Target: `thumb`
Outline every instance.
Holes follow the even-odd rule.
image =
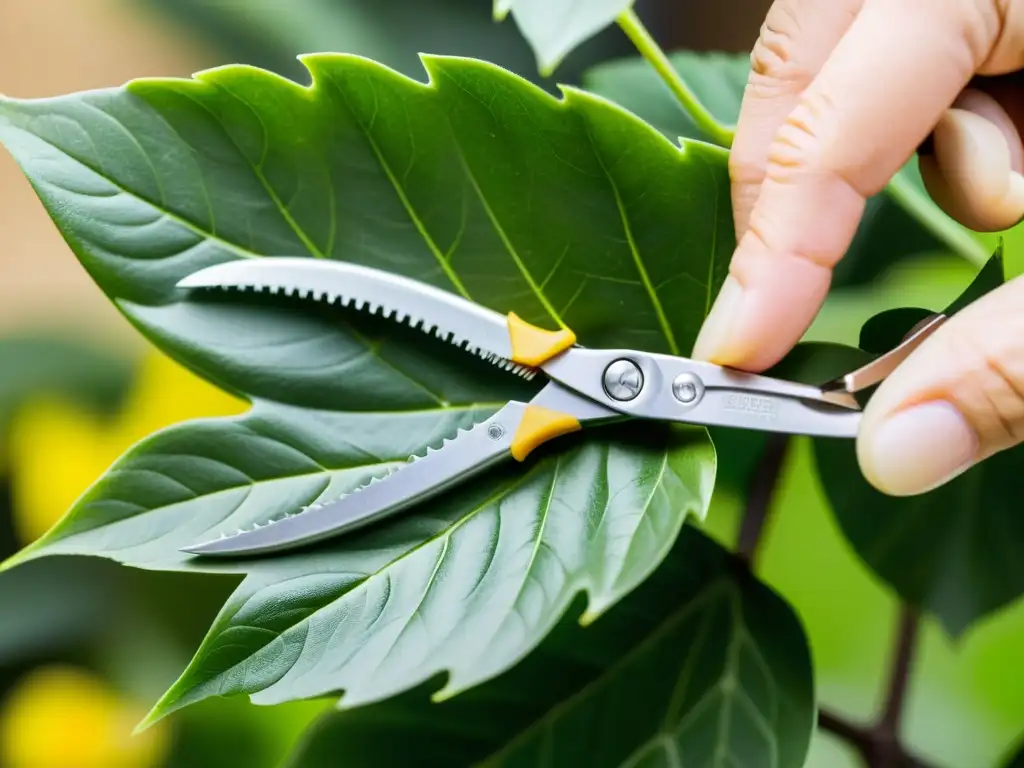
[[[861,470],[871,484],[889,495],[908,496],[926,492],[949,481],[980,461],[1024,441],[1024,278],[1016,278],[956,314],[923,343],[877,390],[866,408],[857,441],[857,452]]]

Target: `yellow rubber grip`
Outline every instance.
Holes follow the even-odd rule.
[[[573,416],[534,405],[528,405],[520,424],[512,440],[511,449],[512,456],[518,461],[524,461],[530,453],[543,443],[559,436],[580,430],[581,423]]]
[[[514,313],[510,312],[507,317],[512,351],[512,362],[533,367],[539,366],[575,344],[577,339],[571,330],[549,331],[533,325],[521,319]]]

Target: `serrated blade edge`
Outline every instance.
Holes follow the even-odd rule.
[[[334,501],[300,510],[290,515],[257,527],[185,548],[185,552],[208,556],[246,556],[270,553],[305,545],[361,528],[419,503],[511,456],[511,443],[528,406],[513,400],[490,418],[448,439],[438,448],[432,448],[389,474],[375,479]]]
[[[530,379],[537,371],[511,361],[513,355],[507,317],[447,291],[388,272],[350,263],[301,257],[262,257],[229,261],[199,270],[178,281],[179,288],[212,288],[265,291],[349,306],[401,322],[435,335],[504,368]]]

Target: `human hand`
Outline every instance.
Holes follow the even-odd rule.
[[[694,348],[694,357],[746,370],[761,371],[778,362],[799,340],[824,302],[833,268],[850,246],[868,197],[879,192],[929,136],[930,153],[921,152],[920,167],[930,195],[949,215],[975,230],[999,230],[1024,218],[1024,147],[1017,126],[1024,126],[1024,80],[1014,76],[1024,65],[1024,0],[775,0],[751,57],[752,69],[729,162],[738,245],[726,282]],[[1024,440],[1024,279],[1017,278],[950,318],[879,387],[866,408],[856,446],[861,469],[871,484],[891,495],[915,495],[948,481],[978,461]]]

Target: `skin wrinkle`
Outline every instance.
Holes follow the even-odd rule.
[[[751,52],[751,68],[729,164],[738,246],[729,266],[729,278],[694,347],[694,357],[758,373],[783,359],[808,329],[829,291],[832,268],[848,251],[870,197],[881,192],[935,131],[932,156],[921,171],[940,208],[965,227],[995,232],[1024,217],[1024,140],[1024,0],[873,0],[822,3],[809,0],[775,0]],[[1022,442],[1024,432],[1024,281],[992,292],[956,315],[881,385],[867,407],[857,441],[863,470],[875,467],[889,476],[870,479],[877,485],[912,492],[906,483],[926,482],[930,469],[914,462],[914,450],[885,460],[881,427],[897,412],[931,399],[951,401],[978,436],[979,458]],[[968,429],[958,434],[954,421],[933,425],[955,440],[971,441]],[[922,447],[920,456],[942,470],[943,451]],[[914,435],[927,442],[930,424],[920,421]],[[880,463],[871,460],[875,436]],[[967,453],[974,444],[949,447]]]
[[[770,10],[751,54],[751,68],[744,97],[736,136],[729,159],[736,238],[742,238],[765,175],[766,157],[776,128],[799,101],[800,95],[811,83],[817,71],[825,61],[830,50],[850,25],[861,5],[861,0],[831,0],[827,3],[798,0],[777,0]]]

